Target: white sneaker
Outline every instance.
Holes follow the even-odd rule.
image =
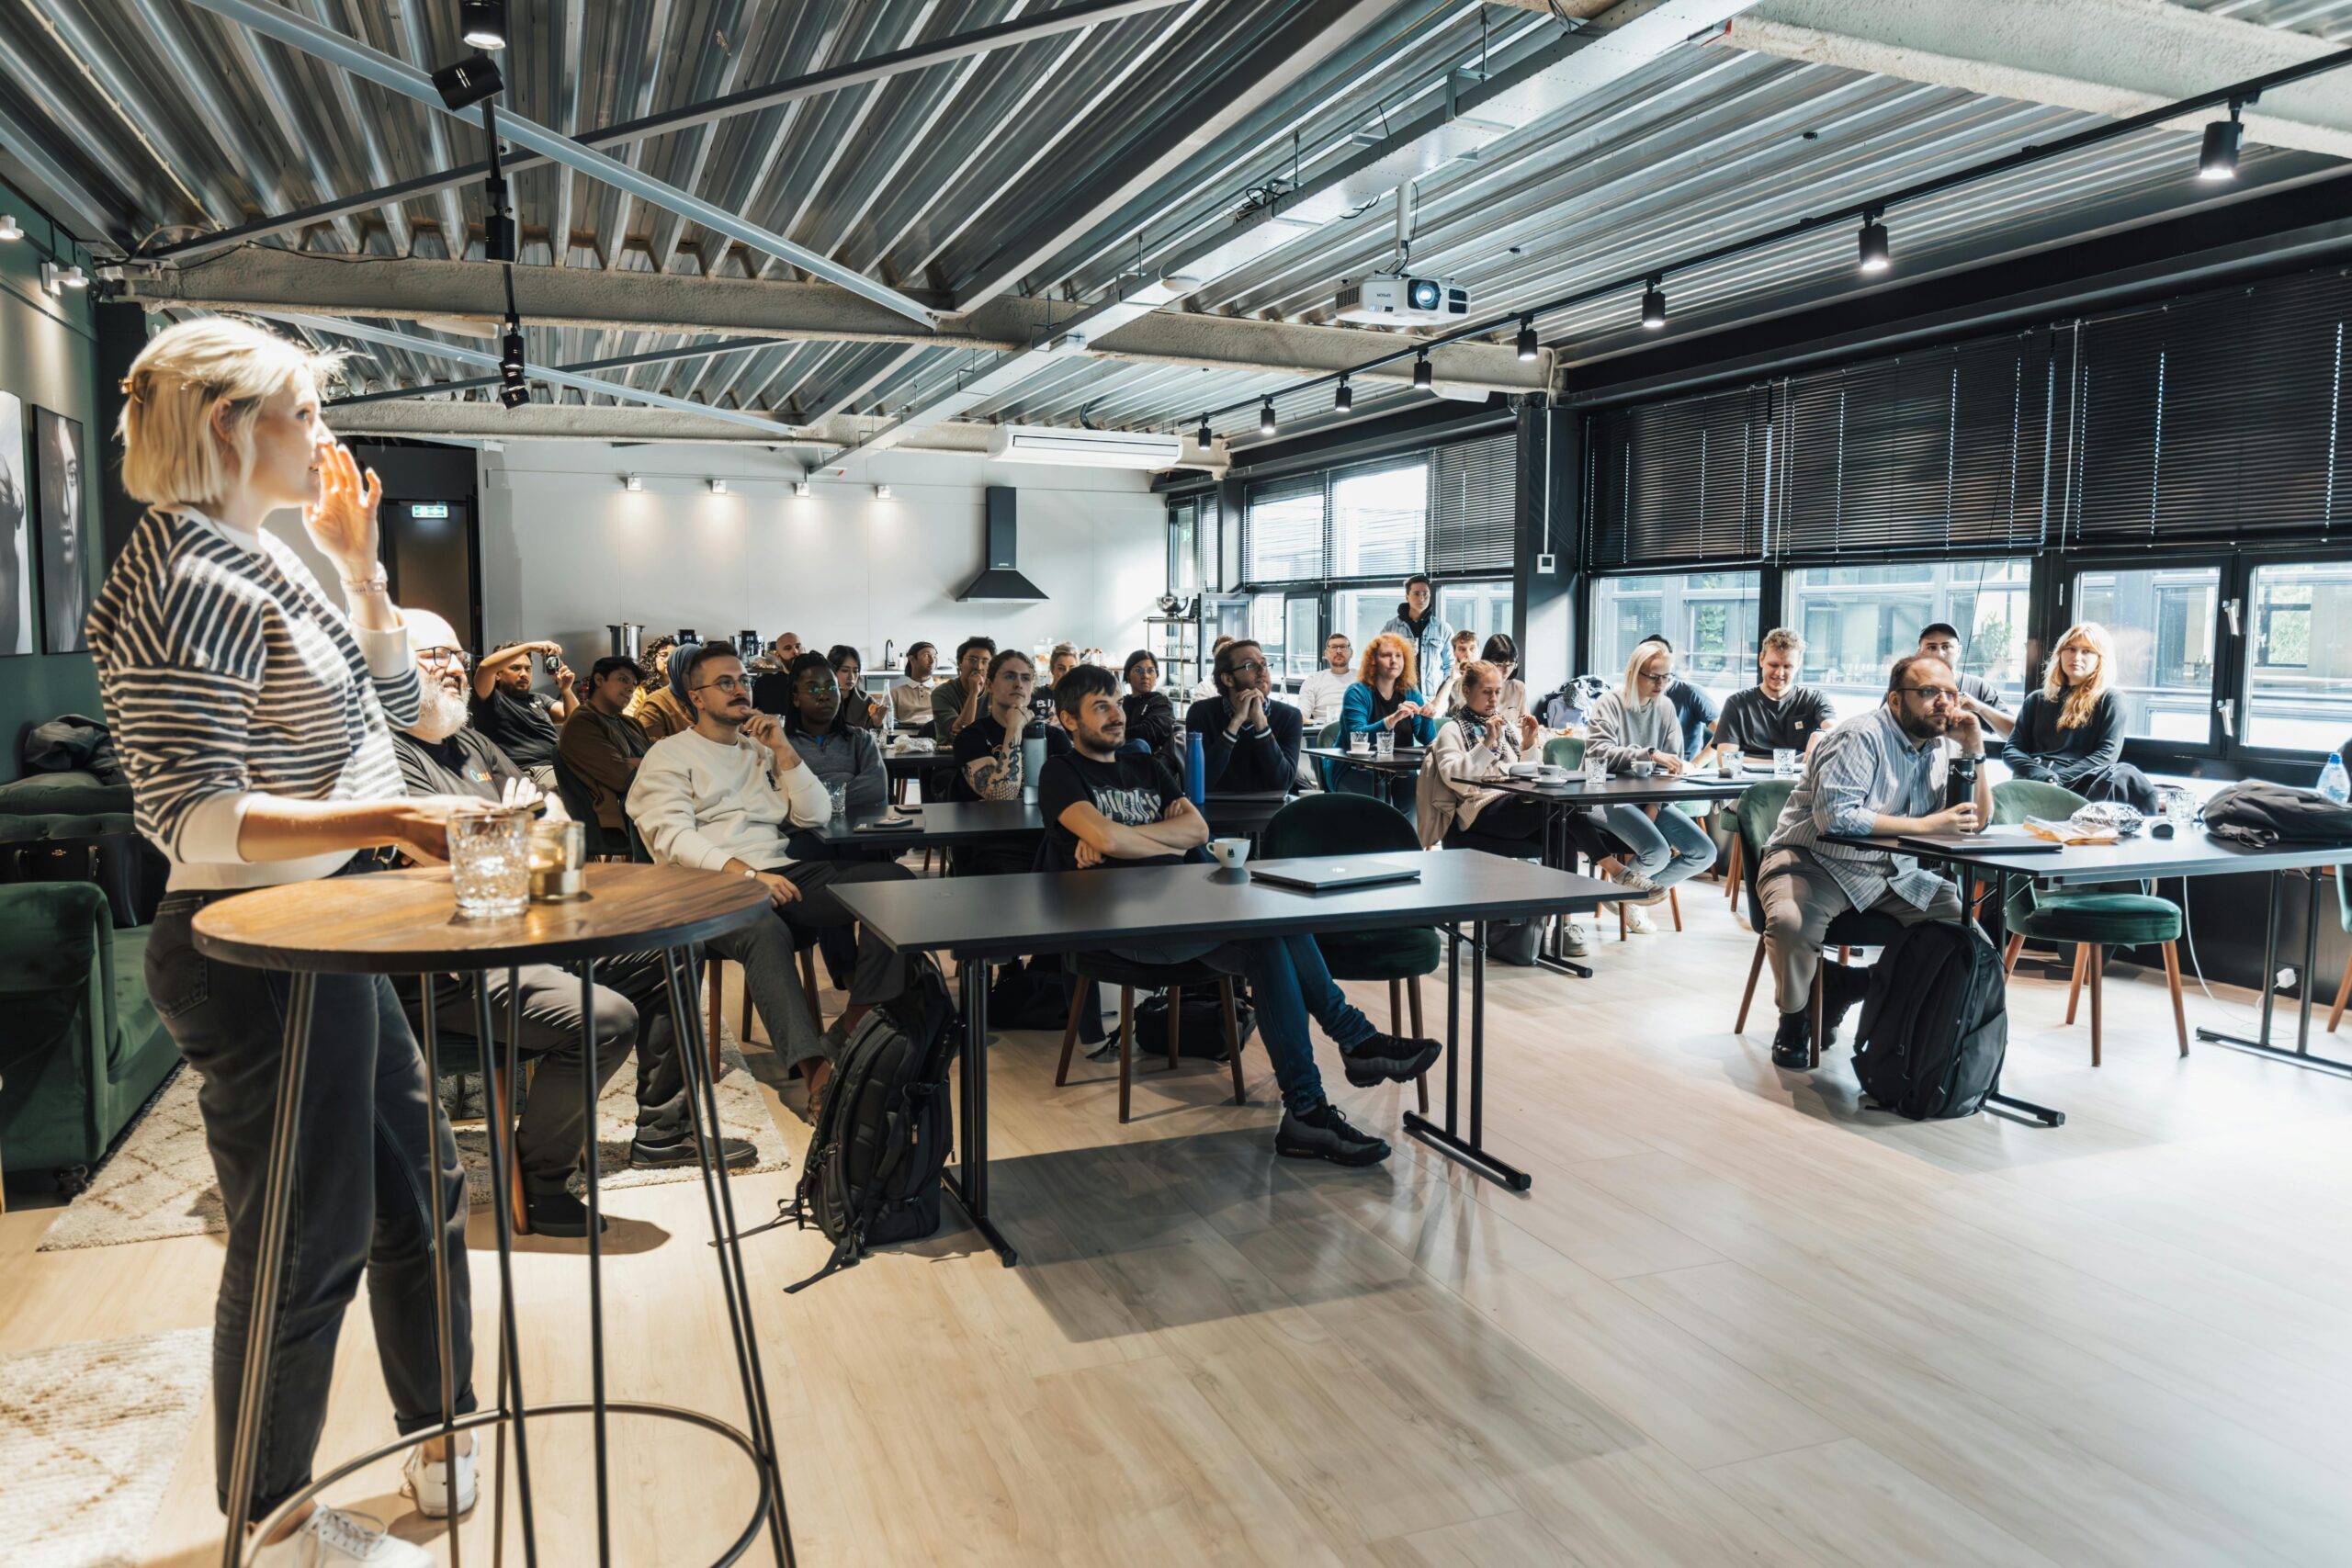
[[[320,1506],[300,1529],[280,1540],[257,1549],[251,1558],[252,1568],[341,1568],[361,1563],[369,1568],[435,1568],[435,1559],[425,1549],[388,1535],[384,1526],[373,1517]]]
[[[402,1468],[403,1490],[415,1500],[418,1511],[429,1518],[449,1517],[450,1466],[446,1462],[426,1460],[421,1446],[412,1450]],[[462,1516],[473,1507],[477,1499],[476,1464],[473,1451],[458,1454],[456,1462],[458,1506],[456,1511]]]
[[[1586,930],[1579,922],[1568,921],[1564,923],[1562,941],[1562,952],[1567,957],[1581,958],[1589,955],[1589,941]]]
[[[1645,908],[1638,905],[1629,905],[1625,909],[1628,931],[1638,934],[1655,934],[1657,929]]]

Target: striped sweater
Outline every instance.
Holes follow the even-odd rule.
[[[422,687],[403,631],[368,632],[355,628],[288,545],[272,536],[249,536],[191,512],[152,511],[139,522],[85,621],[105,711],[135,795],[136,825],[171,861],[170,887],[219,888],[272,886],[329,875],[350,857],[344,851],[292,861],[246,863],[236,840],[245,809],[257,795],[305,800],[379,800],[405,795],[389,729],[416,720]]]

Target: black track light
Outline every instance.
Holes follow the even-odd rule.
[[[525,366],[525,345],[519,320],[510,315],[506,320],[500,367],[503,374],[520,374]]]
[[[461,35],[465,43],[476,50],[496,51],[505,49],[507,41],[506,23],[508,7],[505,0],[459,0]]]
[[[1642,299],[1641,314],[1642,328],[1654,331],[1663,329],[1667,322],[1667,300],[1661,288],[1662,277],[1655,276],[1649,279]]]
[[[478,53],[432,73],[431,80],[449,111],[457,113],[503,90],[503,77],[495,62]]]
[[[1343,375],[1339,382],[1334,398],[1334,412],[1343,413],[1351,412],[1352,408],[1352,391],[1349,379]]]
[[[1885,271],[1892,265],[1888,232],[1878,213],[1873,211],[1865,214],[1865,220],[1859,234],[1859,269],[1866,274]]]
[[[1532,362],[1538,358],[1539,347],[1532,315],[1522,316],[1515,342],[1516,357],[1522,362]]]
[[[503,379],[498,397],[502,405],[510,410],[527,405],[531,400],[530,389],[519,373],[512,377]]]
[[[1276,433],[1277,425],[1276,416],[1272,397],[1267,397],[1261,403],[1259,419],[1259,433],[1264,436],[1272,436]]]
[[[1204,414],[1202,418],[1197,433],[1197,444],[1204,451],[1210,448],[1214,442],[1214,432],[1208,416]]]
[[[1429,359],[1427,350],[1422,350],[1417,356],[1413,376],[1413,385],[1418,389],[1429,390],[1433,386],[1433,368]]]
[[[2216,182],[2233,180],[2236,175],[2242,133],[2240,116],[2243,102],[2233,99],[2229,103],[2229,119],[2211,122],[2205,127],[2199,163],[2199,179]]]

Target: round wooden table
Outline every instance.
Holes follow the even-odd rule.
[[[572,964],[588,991],[597,959],[660,950],[738,1363],[746,1402],[748,1433],[699,1412],[606,1399],[598,1173],[594,1156],[585,1161],[593,1389],[586,1403],[525,1404],[512,1292],[513,1214],[508,1195],[513,1119],[503,1093],[491,1105],[491,1168],[501,1294],[495,1407],[456,1416],[448,1260],[435,1247],[435,1285],[442,1373],[442,1435],[492,1425],[499,1439],[489,1487],[503,1515],[505,1431],[514,1428],[520,1525],[526,1564],[538,1561],[525,1416],[587,1413],[594,1422],[598,1563],[610,1563],[606,1419],[614,1409],[687,1422],[730,1439],[751,1458],[760,1476],[755,1513],[717,1564],[732,1563],[766,1528],[779,1563],[792,1561],[781,1479],[725,1163],[714,1078],[688,989],[696,982],[695,944],[764,918],[771,904],[764,886],[741,875],[647,864],[595,863],[585,868],[585,897],[562,904],[532,904],[515,917],[477,919],[458,914],[447,868],[333,878],[243,893],[204,907],[193,919],[193,945],[209,960],[292,974],[255,1278],[256,1303],[278,1299],[316,976],[327,973],[419,976],[423,994],[421,1043],[428,1084],[437,1084],[435,981],[452,973],[473,976],[478,1040],[487,1060],[496,1037],[484,972],[542,964]],[[229,1483],[225,1568],[243,1562],[259,1434],[277,1325],[273,1311],[253,1313]],[[254,1538],[262,1540],[286,1514],[343,1477],[413,1444],[405,1436],[328,1470],[272,1514]],[[581,1010],[586,1124],[593,1156],[599,1086],[593,1009]],[[517,1082],[520,999],[510,986],[504,1077]],[[438,1153],[430,1161],[430,1202],[436,1224],[446,1212]],[[451,1568],[463,1568],[455,1514],[447,1523]],[[448,1123],[435,1090],[435,1143]]]

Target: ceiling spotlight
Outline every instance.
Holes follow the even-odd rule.
[[[503,338],[500,367],[503,373],[513,375],[521,373],[525,366],[524,338],[517,321],[510,316]]]
[[[708,491],[713,496],[726,496],[729,492],[728,481],[724,478],[713,477],[707,480]]]
[[[2209,181],[2228,181],[2236,176],[2242,133],[2240,118],[2242,101],[2233,99],[2229,103],[2229,119],[2211,122],[2205,127],[2199,162],[2199,179]]]
[[[1654,276],[1649,279],[1642,299],[1641,324],[1646,330],[1660,330],[1667,324],[1667,301],[1661,288],[1662,276]]]
[[[634,473],[623,476],[623,486],[626,491],[633,492],[640,491],[645,488],[640,475]]]
[[[23,231],[13,214],[0,213],[0,242],[14,242],[23,238]]]
[[[1272,400],[1270,395],[1262,400],[1259,420],[1259,432],[1263,436],[1272,436],[1276,433],[1277,427],[1276,416]]]
[[[53,297],[59,297],[65,288],[82,289],[88,287],[89,279],[78,265],[62,268],[45,260],[40,266],[40,285],[43,290]]]
[[[1885,271],[1891,264],[1888,232],[1875,210],[1865,214],[1865,220],[1859,233],[1859,269],[1866,274]]]
[[[801,499],[808,499],[813,493],[813,486],[808,482],[804,480],[796,482],[794,486],[794,492],[796,497]]]
[[[478,53],[432,73],[431,80],[450,112],[458,112],[503,91],[503,77],[496,63],[486,56]]]
[[[1433,369],[1428,356],[1428,350],[1423,350],[1418,355],[1413,374],[1413,386],[1419,389],[1430,389],[1433,384]]]
[[[459,7],[463,42],[473,48],[489,51],[502,51],[506,45],[506,0],[461,0]]]
[[[1539,346],[1532,315],[1522,316],[1515,342],[1516,357],[1522,362],[1532,362],[1538,358]]]
[[[1196,435],[1197,445],[1205,451],[1214,445],[1214,433],[1209,418],[1204,414],[1202,418]]]
[[[1343,375],[1338,385],[1334,399],[1334,412],[1343,413],[1352,410],[1352,391],[1349,379]]]
[[[498,395],[500,402],[510,411],[528,404],[531,400],[530,389],[519,372],[503,381]]]
[[[877,483],[874,488],[874,498],[879,501],[888,501],[892,499],[892,489],[888,483]]]

